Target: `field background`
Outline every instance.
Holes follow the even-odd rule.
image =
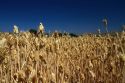
[[[28,32],[23,32],[18,35],[6,33],[0,33],[0,83],[125,83],[124,79],[125,75],[125,68],[124,64],[125,58],[125,32],[117,33],[113,35],[107,34],[102,36],[100,35],[98,36],[94,34],[85,35],[77,37],[64,36],[62,37],[37,37],[34,35]],[[3,43],[3,39],[4,37],[5,41]]]

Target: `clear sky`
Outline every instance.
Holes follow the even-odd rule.
[[[121,25],[125,24],[125,0],[0,0],[0,30],[5,31],[12,31],[14,23],[17,27],[18,25],[21,30],[27,30],[31,28],[37,29],[38,26],[41,21],[44,24],[46,31],[52,31],[56,30],[63,31],[74,32],[78,33],[85,32],[96,32],[96,29],[100,28],[102,32],[104,29],[102,26],[102,20],[103,18],[107,18],[108,20],[108,26],[109,30],[113,31],[117,31],[121,30]]]

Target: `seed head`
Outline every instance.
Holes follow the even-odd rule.
[[[15,25],[14,26],[13,32],[17,34],[19,33],[18,27]]]
[[[103,19],[102,21],[105,27],[106,25],[107,27],[108,22],[107,24],[107,19]]]
[[[121,54],[121,58],[123,62],[124,61],[125,63],[125,54]]]
[[[2,40],[0,40],[0,47],[5,47],[6,42],[7,42],[6,38],[2,38]]]
[[[94,72],[93,71],[89,71],[92,77],[95,78],[96,76]]]
[[[42,23],[41,22],[38,28],[38,33],[43,33],[44,31],[44,27]]]

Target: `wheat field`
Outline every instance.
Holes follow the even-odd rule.
[[[125,32],[117,33],[116,34],[112,36],[113,35],[96,36],[95,34],[87,35],[76,37],[65,36],[59,37],[38,37],[28,32],[23,32],[18,34],[0,33],[0,83],[125,83],[125,67],[124,63],[125,59]]]

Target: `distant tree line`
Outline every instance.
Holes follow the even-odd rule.
[[[60,37],[65,36],[76,37],[80,36],[74,33],[62,32],[64,33],[56,31],[51,33],[44,32],[44,35],[49,36],[56,36]],[[29,29],[29,32],[36,35],[37,37],[37,30],[35,29]]]

